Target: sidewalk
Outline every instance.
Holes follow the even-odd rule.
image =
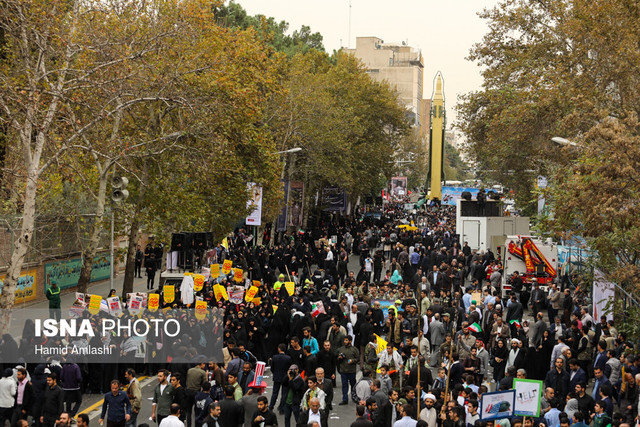
[[[100,295],[105,299],[111,290],[110,279],[94,282],[89,284],[87,293]],[[68,310],[75,301],[75,296],[77,288],[70,288],[62,291],[61,302],[62,318],[68,317]],[[34,303],[26,303],[14,306],[14,310],[22,309],[39,310],[48,310],[49,306],[49,301],[45,299]],[[147,278],[144,274],[143,277],[134,279],[133,288],[133,292],[147,292],[146,285]],[[9,333],[19,344],[19,339],[22,335],[23,325],[12,322]],[[116,295],[121,296],[124,279],[124,269],[119,275],[114,278],[114,289],[116,289]],[[160,270],[156,274],[154,286],[156,291],[158,291],[160,275]]]

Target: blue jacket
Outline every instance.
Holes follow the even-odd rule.
[[[586,384],[587,382],[587,377],[585,371],[581,368],[579,368],[576,372],[572,379],[570,381],[569,387],[569,391],[574,391],[577,384],[582,383]],[[571,374],[568,375],[571,376]]]
[[[304,338],[303,341],[303,346],[301,347],[309,346],[311,350],[311,355],[315,355],[319,352],[319,348],[317,339],[313,337],[309,337],[311,338]]]
[[[108,421],[113,422],[120,422],[125,420],[125,415],[130,414],[131,412],[131,404],[128,397],[124,391],[119,391],[115,396],[110,392],[105,394],[104,401],[100,418],[104,419],[108,409]]]

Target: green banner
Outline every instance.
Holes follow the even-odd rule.
[[[45,292],[52,282],[55,282],[60,289],[64,289],[77,286],[79,280],[82,267],[82,257],[73,259],[45,264]],[[91,282],[108,279],[110,276],[110,254],[95,256],[91,276]]]

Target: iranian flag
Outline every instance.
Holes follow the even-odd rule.
[[[326,313],[325,310],[321,301],[316,302],[312,304],[312,309],[311,313],[312,317],[316,318],[319,314],[323,314]]]
[[[482,330],[481,326],[477,323],[474,323],[467,328],[472,331],[477,333],[482,332]]]
[[[511,320],[509,323],[516,326],[517,327],[521,327],[521,325],[519,321],[514,319],[515,320]]]

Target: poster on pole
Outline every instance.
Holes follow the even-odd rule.
[[[289,180],[282,180],[283,185],[284,189],[284,204],[281,212],[278,216],[276,224],[276,232],[282,232],[286,231],[287,220],[288,208],[289,184]]]
[[[483,393],[481,398],[480,409],[480,419],[484,421],[493,419],[508,418],[512,417],[514,414],[514,408],[515,390],[509,390],[505,391],[501,391],[489,393]]]
[[[613,320],[612,313],[607,313],[606,308],[608,301],[612,301],[615,297],[614,284],[606,280],[603,273],[597,269],[594,271],[593,294],[593,317],[594,321],[598,321],[602,315],[606,315],[608,320]]]
[[[287,225],[295,227],[302,227],[303,211],[304,183],[299,181],[291,181],[289,188],[289,205],[288,220]]]
[[[540,417],[540,408],[543,386],[543,382],[538,380],[520,379],[513,379],[513,384],[515,392],[514,415],[519,416],[523,416]]]
[[[262,187],[255,183],[249,182],[247,185],[249,196],[247,203],[247,208],[251,213],[247,216],[246,221],[246,225],[259,226],[261,225],[262,209]]]
[[[390,194],[392,197],[399,198],[405,197],[407,194],[407,177],[399,176],[391,178],[390,189]]]

